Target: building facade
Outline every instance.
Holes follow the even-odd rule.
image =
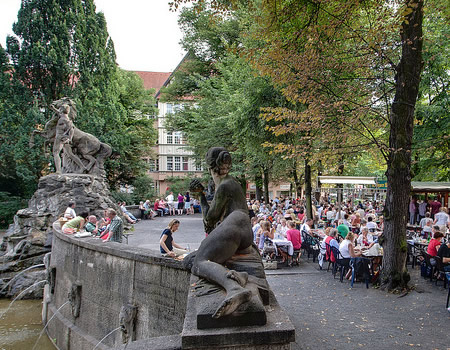
[[[161,88],[169,84],[172,74],[171,72],[149,72],[135,71],[142,78],[145,88],[150,89],[155,89],[157,101],[158,114],[155,118],[155,123],[154,125],[158,132],[158,137],[157,144],[153,149],[153,153],[146,158],[148,176],[154,180],[155,189],[157,194],[163,196],[170,190],[170,183],[169,179],[174,177],[201,176],[202,172],[201,166],[197,165],[193,153],[189,149],[185,139],[180,131],[168,131],[165,127],[165,120],[167,115],[175,112],[177,109],[182,108],[181,104],[166,103],[159,100],[159,93]]]

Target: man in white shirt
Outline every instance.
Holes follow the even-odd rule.
[[[368,228],[369,232],[375,232],[377,228],[377,224],[374,222],[373,221],[373,217],[368,215],[367,220],[368,221],[366,227]]]
[[[175,215],[175,211],[174,198],[173,192],[169,192],[171,193],[166,197],[166,199],[168,206],[169,211],[169,215]]]
[[[307,218],[305,223],[301,226],[300,232],[304,231],[309,234],[310,234],[310,231],[313,224],[313,219],[309,218]]]
[[[64,218],[69,219],[74,219],[76,217],[76,213],[74,209],[76,205],[75,202],[69,202],[68,206],[64,214]]]
[[[435,214],[435,219],[433,224],[436,225],[440,226],[439,227],[440,232],[444,233],[445,235],[447,227],[447,226],[449,222],[449,217],[447,213],[447,208],[445,207],[441,207],[439,213]]]

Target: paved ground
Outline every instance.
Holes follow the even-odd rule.
[[[372,288],[366,289],[362,283],[357,283],[352,290],[348,281],[340,283],[338,279],[333,279],[331,272],[319,271],[317,263],[302,259],[299,267],[285,268],[274,271],[267,271],[267,278],[280,304],[288,313],[296,329],[296,343],[291,345],[293,350],[304,349],[429,349],[450,350],[450,315],[445,308],[447,291],[443,289],[442,282],[437,286],[421,278],[417,268],[411,271],[412,282],[418,289],[402,297]],[[136,224],[134,233],[128,244],[158,250],[160,234],[171,218],[165,217]],[[191,249],[195,249],[204,237],[201,216],[197,215],[177,217],[181,223],[179,231],[174,234],[174,240],[181,245],[190,245]]]

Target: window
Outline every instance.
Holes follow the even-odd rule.
[[[172,171],[173,169],[173,158],[172,156],[168,156],[167,159],[167,169],[168,171]]]
[[[171,132],[167,132],[167,144],[172,144],[173,142],[173,133]]]
[[[181,169],[181,157],[177,156],[175,158],[175,163],[174,170],[176,171],[180,171]]]
[[[182,135],[181,132],[174,132],[173,135],[174,142],[172,143],[177,144],[181,144]]]
[[[189,169],[189,158],[187,157],[183,157],[183,162],[182,167],[183,165],[183,171],[188,171]]]
[[[166,114],[171,114],[173,111],[173,105],[171,104],[167,104],[166,107]]]
[[[154,160],[153,159],[149,159],[149,171],[152,172],[159,171],[159,161],[158,159]]]

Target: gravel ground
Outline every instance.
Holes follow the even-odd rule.
[[[281,306],[287,311],[296,330],[296,341],[291,350],[306,349],[416,349],[429,349],[450,350],[450,314],[445,308],[447,290],[443,289],[441,281],[437,286],[420,277],[418,268],[410,271],[412,277],[411,285],[415,285],[417,289],[404,296],[383,292],[370,286],[366,289],[364,283],[356,283],[352,289],[348,280],[341,283],[325,270],[320,271],[317,264],[302,257],[299,267],[285,268],[267,272],[267,278]],[[143,221],[136,224],[134,233],[129,240],[129,244],[154,250],[159,250],[159,236],[172,217],[158,218],[154,220]],[[201,214],[175,217],[181,221],[180,229],[174,235],[174,241],[183,246],[189,245],[191,249],[197,248],[204,237]]]

